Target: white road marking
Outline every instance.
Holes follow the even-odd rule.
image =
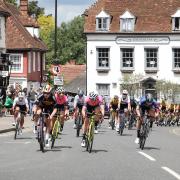
[[[141,151],[137,152],[142,155],[152,161],[156,161],[156,159],[155,159],[149,155]]]
[[[180,180],[180,175],[171,169],[167,167],[160,167],[163,169],[169,173],[169,174],[173,175],[176,179]]]
[[[27,141],[29,142],[25,142],[24,144],[30,144],[32,142]]]

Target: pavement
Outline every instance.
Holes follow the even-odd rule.
[[[14,131],[15,127],[13,125],[12,127],[13,117],[12,115],[8,115],[6,116],[0,117],[0,134],[3,133]],[[27,129],[32,128],[32,125],[31,116],[27,115],[25,118],[24,128]]]

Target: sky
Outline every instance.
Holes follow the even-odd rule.
[[[59,25],[63,22],[67,22],[71,20],[76,16],[81,15],[85,10],[86,9],[92,5],[97,0],[57,0],[58,7],[58,25]],[[55,8],[55,0],[38,0],[38,4],[39,6],[44,8],[45,9],[45,13],[46,15],[51,14],[55,15],[54,14]]]

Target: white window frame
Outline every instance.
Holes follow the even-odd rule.
[[[38,52],[37,55],[38,66],[37,70],[38,69],[39,72],[41,69],[41,63],[40,52]]]
[[[108,31],[109,29],[109,18],[107,17],[104,17],[100,18],[96,18],[96,30],[99,31]],[[98,26],[102,25],[101,26],[101,27]],[[100,22],[101,20],[101,24]]]
[[[97,60],[97,70],[110,70],[110,47],[97,47],[96,50],[97,58],[96,62]],[[106,62],[106,58],[108,60],[107,65],[108,63],[108,66],[104,65],[106,66],[100,66],[99,63],[100,65],[99,60],[102,59],[103,59],[103,57],[99,57],[99,52],[100,54],[99,49],[108,49],[108,53],[107,51],[108,55],[107,58],[105,55],[104,59]]]
[[[124,47],[122,48],[121,46],[120,50],[121,56],[120,63],[121,61],[121,70],[129,70],[133,71],[135,66],[134,53],[134,47]],[[123,51],[125,50],[132,50],[132,57],[128,57],[128,55],[127,57],[123,57],[123,53],[124,53]],[[129,59],[128,58],[133,60],[129,62],[132,62],[133,65],[131,66],[130,64],[132,63],[129,63],[129,66],[126,67],[122,65],[125,63],[123,63],[124,59]],[[128,54],[128,52],[126,53],[127,54]]]
[[[96,16],[96,31],[109,31],[110,23],[110,15],[108,14],[103,10]]]
[[[103,85],[102,83],[98,83],[96,84],[96,90],[97,90],[99,95],[102,95],[107,97],[110,97],[110,84],[106,84],[105,82]],[[106,92],[103,92],[103,90],[101,91],[101,89],[103,89],[103,86],[104,88],[106,87]],[[102,92],[103,92],[103,93]]]
[[[172,63],[173,61],[173,70],[177,70],[180,71],[180,46],[179,48],[177,47],[173,47],[172,50],[172,54],[173,58],[172,56],[173,60]],[[179,60],[178,65],[179,63],[179,67],[176,67],[175,64],[175,54],[174,50],[175,50],[178,49],[179,51],[178,55],[179,54],[178,58]]]
[[[10,60],[13,62],[11,63],[14,63],[13,60],[12,61],[11,58],[13,56],[20,56],[20,62],[21,66],[20,70],[15,70],[15,72],[12,68],[11,71],[11,73],[23,73],[23,54],[10,54]],[[13,66],[13,65],[12,64],[12,66]]]
[[[172,31],[180,31],[180,9],[178,9],[175,14],[171,16],[172,20]],[[176,19],[177,19],[179,27],[176,27]]]
[[[33,52],[33,72],[36,72],[36,52]]]
[[[145,47],[144,50],[144,57],[145,67],[145,71],[158,71],[159,67],[159,51],[158,47]],[[157,66],[153,67],[153,63],[151,67],[148,67],[147,64],[147,58],[151,59],[156,58],[157,58],[157,63],[156,61]],[[157,52],[157,56],[155,57],[147,57],[147,50],[156,50]]]
[[[32,52],[28,52],[28,73],[31,73],[32,67]]]

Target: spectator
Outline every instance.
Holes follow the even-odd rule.
[[[29,106],[29,114],[32,115],[32,109],[35,102],[37,93],[35,91],[33,87],[31,87],[29,93],[28,92]]]

